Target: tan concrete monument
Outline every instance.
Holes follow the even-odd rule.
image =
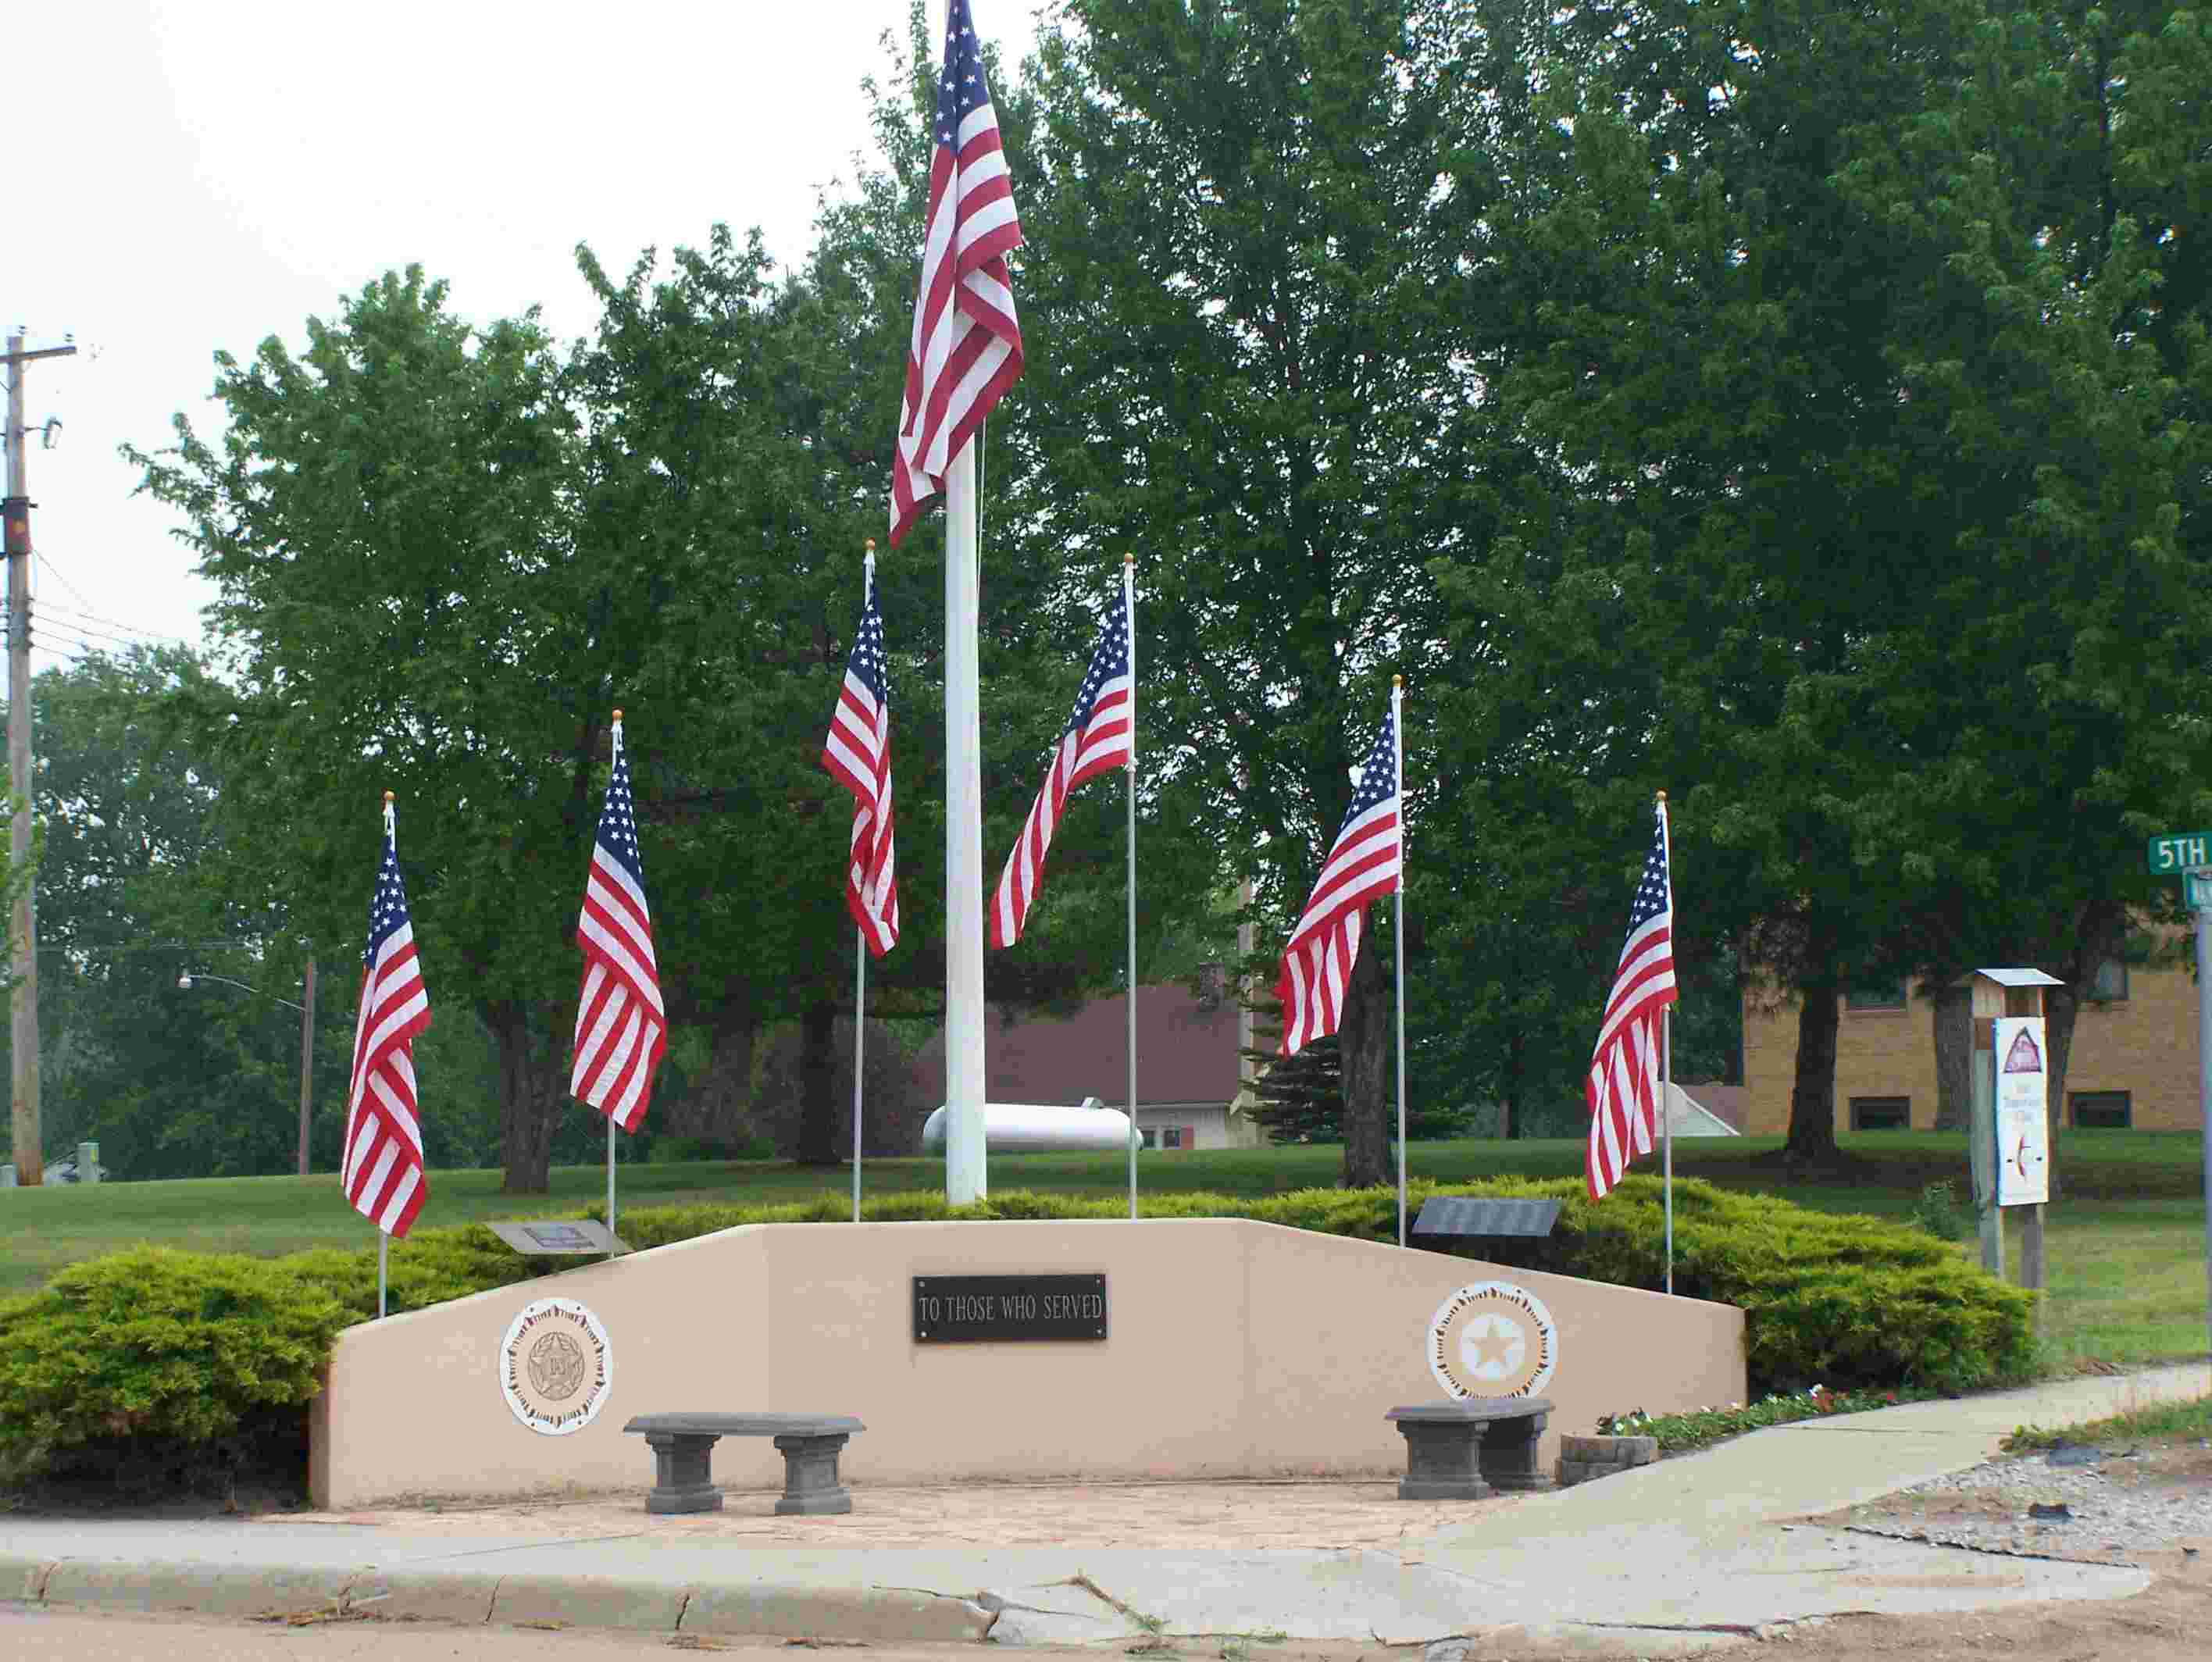
[[[412,1494],[519,1495],[568,1489],[649,1489],[653,1462],[623,1426],[635,1416],[671,1413],[854,1415],[868,1427],[845,1453],[843,1476],[863,1507],[867,1484],[951,1480],[1396,1475],[1407,1458],[1391,1409],[1447,1398],[1544,1396],[1555,1404],[1540,1458],[1548,1467],[1560,1431],[1589,1431],[1601,1414],[1640,1408],[1656,1413],[1742,1400],[1746,1380],[1742,1313],[1734,1307],[1248,1221],[1187,1220],[749,1225],[346,1330],[337,1341],[327,1389],[312,1405],[311,1489],[319,1507],[346,1507]],[[720,1444],[714,1479],[731,1489],[781,1488],[781,1458],[758,1440]]]

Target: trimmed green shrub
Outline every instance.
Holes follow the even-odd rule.
[[[1837,1388],[1907,1386],[1955,1391],[2026,1378],[2033,1371],[2033,1296],[1990,1276],[1919,1228],[1874,1218],[1816,1212],[1775,1197],[1730,1192],[1697,1180],[1674,1183],[1675,1292],[1737,1306],[1746,1312],[1747,1366],[1754,1392],[1829,1383]],[[1656,1290],[1666,1285],[1662,1187],[1659,1179],[1632,1175],[1597,1204],[1577,1180],[1500,1180],[1447,1186],[1417,1182],[1407,1192],[1411,1213],[1432,1193],[1538,1196],[1561,1200],[1561,1216],[1550,1239],[1484,1242],[1480,1256],[1491,1262]],[[1312,1189],[1254,1199],[1192,1192],[1139,1198],[1144,1216],[1236,1216],[1362,1239],[1395,1240],[1395,1190]],[[864,1221],[1125,1216],[1126,1200],[1011,1191],[956,1209],[935,1193],[902,1193],[863,1202]],[[627,1212],[621,1226],[633,1246],[659,1245],[747,1223],[847,1221],[850,1201],[827,1194],[811,1201],[766,1207],[706,1205]]]
[[[299,1414],[339,1328],[374,1315],[376,1253],[373,1247],[310,1251],[273,1260],[141,1248],[65,1269],[42,1292],[0,1305],[0,1466],[30,1471],[60,1451],[147,1437],[204,1441],[224,1437],[261,1414]],[[1873,1386],[1955,1391],[2027,1377],[2033,1368],[2032,1297],[1971,1265],[1954,1248],[1907,1224],[1812,1211],[1773,1197],[1733,1193],[1688,1179],[1674,1184],[1675,1291],[1742,1307],[1752,1392]],[[1657,1290],[1665,1282],[1660,1180],[1631,1176],[1601,1203],[1590,1203],[1580,1182],[1515,1180],[1409,1187],[1412,1210],[1433,1193],[1550,1197],[1563,1203],[1553,1235],[1542,1240],[1482,1242],[1486,1261]],[[394,1313],[556,1272],[569,1265],[514,1253],[487,1228],[474,1225],[417,1231],[390,1254],[390,1307]],[[1188,1192],[1139,1198],[1149,1217],[1240,1217],[1360,1239],[1395,1240],[1395,1190],[1310,1189],[1259,1198]],[[863,1203],[866,1221],[1118,1218],[1126,1215],[1126,1199],[1008,1191],[959,1208],[927,1192],[884,1195]],[[830,1193],[809,1201],[769,1206],[702,1205],[625,1211],[620,1233],[633,1247],[653,1247],[748,1223],[846,1222],[850,1201]]]
[[[315,1392],[334,1336],[352,1317],[339,1299],[282,1260],[143,1247],[66,1267],[38,1293],[0,1302],[0,1467],[34,1471],[64,1448],[119,1439],[208,1442],[238,1434],[265,1410],[303,1405]]]

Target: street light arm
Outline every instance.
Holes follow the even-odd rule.
[[[304,1015],[304,1010],[301,1004],[230,978],[205,972],[181,974],[178,984],[180,989],[189,989],[196,981],[202,980],[221,982],[271,1000]]]

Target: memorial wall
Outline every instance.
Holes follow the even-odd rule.
[[[514,1495],[648,1488],[649,1451],[622,1426],[639,1413],[764,1411],[856,1415],[867,1427],[844,1452],[843,1473],[862,1507],[868,1485],[955,1481],[1394,1475],[1405,1470],[1404,1441],[1383,1416],[1392,1407],[1467,1395],[1541,1395],[1555,1404],[1543,1457],[1548,1467],[1559,1431],[1590,1431],[1599,1414],[1640,1408],[1654,1413],[1742,1400],[1745,1386],[1742,1313],[1733,1307],[1239,1219],[749,1225],[346,1330],[336,1344],[327,1389],[311,1408],[311,1487],[318,1506],[345,1508],[410,1495]],[[766,1441],[726,1439],[714,1453],[715,1479],[731,1490],[780,1489],[783,1463]]]

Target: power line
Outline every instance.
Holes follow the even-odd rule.
[[[102,625],[130,634],[181,644],[190,644],[187,638],[166,631],[149,628],[90,611],[72,608],[48,600],[38,604],[47,612],[57,612],[87,622]]]

